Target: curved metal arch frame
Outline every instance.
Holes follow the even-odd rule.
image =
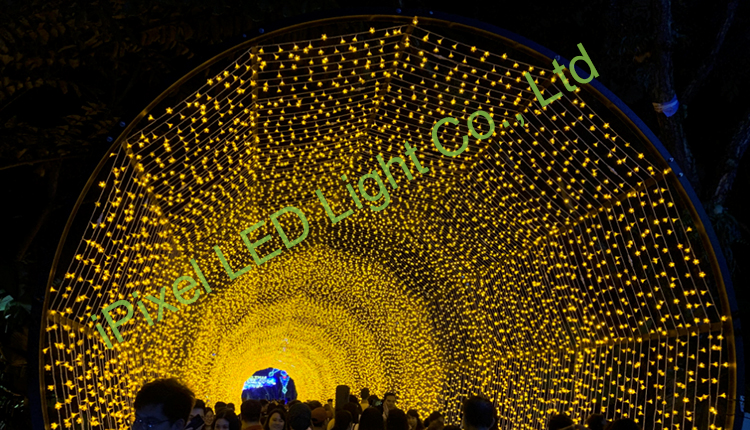
[[[317,12],[276,22],[269,27],[253,30],[260,35],[247,40],[247,33],[226,43],[222,52],[196,67],[172,84],[143,109],[115,140],[92,173],[77,200],[65,226],[56,250],[45,290],[42,318],[46,319],[49,304],[50,288],[68,235],[84,199],[109,159],[108,154],[116,151],[135,127],[161,102],[186,82],[211,65],[238,51],[245,50],[273,36],[314,25],[361,18],[366,21],[384,21],[407,24],[415,17],[422,22],[443,25],[449,28],[458,27],[465,31],[481,34],[487,37],[503,39],[510,46],[542,61],[548,62],[555,59],[569,70],[571,61],[522,36],[496,26],[471,18],[425,9],[370,8],[341,9],[334,12]],[[623,102],[596,79],[592,79],[589,84],[579,85],[608,108],[642,138],[651,154],[666,168],[670,168],[674,175],[668,175],[667,180],[674,185],[681,198],[689,203],[688,208],[700,234],[704,247],[714,252],[709,253],[711,269],[717,282],[722,309],[731,313],[722,325],[728,336],[728,352],[735,365],[729,367],[729,391],[732,396],[728,401],[733,412],[727,414],[726,428],[741,430],[744,418],[739,399],[744,395],[744,358],[738,307],[730,273],[717,236],[707,215],[697,195],[677,164],[664,146],[643,121]],[[38,367],[40,383],[38,392],[45,428],[49,429],[49,419],[45,402],[44,384],[41,380],[44,373],[44,355],[40,353]],[[44,321],[41,322],[39,335],[38,350],[43,348]],[[589,73],[576,67],[579,76],[588,77]]]

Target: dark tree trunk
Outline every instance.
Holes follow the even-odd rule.
[[[655,42],[655,64],[656,68],[653,74],[653,85],[652,90],[654,103],[665,103],[671,101],[676,94],[674,86],[672,52],[673,46],[671,4],[671,0],[654,0]],[[679,110],[669,118],[663,113],[657,113],[660,132],[660,139],[674,156],[678,164],[682,169],[695,190],[699,193],[700,185],[694,159],[683,130],[683,119],[682,110]]]
[[[720,212],[724,209],[722,207],[732,189],[742,157],[750,144],[750,113],[749,111],[740,124],[738,130],[733,136],[722,164],[721,165],[721,174],[711,200],[712,210]]]

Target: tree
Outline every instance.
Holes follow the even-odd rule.
[[[718,31],[711,51],[697,70],[694,78],[677,99],[682,101],[677,115],[668,116],[664,114],[658,115],[661,139],[671,150],[678,162],[687,173],[688,177],[696,190],[709,203],[708,208],[719,214],[735,180],[740,162],[750,141],[750,109],[739,123],[727,149],[717,179],[709,180],[707,184],[701,182],[693,153],[684,132],[684,124],[688,116],[687,106],[693,101],[696,94],[705,84],[716,64],[730,28],[737,14],[738,0],[731,0],[727,6],[726,15]],[[674,82],[674,65],[673,58],[674,38],[671,0],[659,0],[654,2],[655,10],[656,50],[655,61],[658,72],[654,74],[653,90],[655,103],[664,103],[676,97],[677,93]],[[709,186],[714,191],[706,190]]]
[[[739,0],[729,0],[719,26],[715,31],[710,52],[697,68],[691,67],[692,79],[683,89],[674,84],[675,64],[674,57],[675,38],[679,36],[675,28],[674,9],[671,0],[654,0],[653,5],[653,18],[655,31],[653,84],[652,89],[654,103],[664,103],[676,98],[680,103],[679,111],[668,117],[663,113],[657,114],[660,140],[666,145],[682,168],[701,199],[716,228],[720,241],[732,267],[737,267],[732,252],[736,244],[744,242],[740,229],[748,230],[729,213],[724,206],[734,186],[742,159],[750,142],[750,109],[746,108],[735,127],[715,170],[701,164],[694,154],[695,147],[685,130],[688,117],[688,107],[705,86],[714,70],[726,53],[724,47],[729,32],[738,14]]]

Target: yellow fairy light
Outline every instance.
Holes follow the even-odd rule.
[[[490,395],[499,407],[499,428],[541,429],[550,413],[567,412],[579,422],[599,409],[609,417],[636,416],[645,428],[725,426],[720,410],[735,402],[726,381],[734,375],[729,318],[706,250],[694,238],[670,170],[647,149],[649,143],[616,138],[637,135],[608,111],[595,112],[587,92],[571,92],[543,107],[535,99],[526,76],[547,96],[565,89],[548,62],[524,63],[517,51],[493,52],[480,42],[473,46],[420,28],[414,21],[407,27],[372,27],[364,32],[288,42],[279,40],[253,48],[217,74],[199,76],[184,103],[165,101],[147,119],[108,158],[113,168],[95,181],[102,196],[77,250],[60,263],[70,266],[59,285],[50,286],[44,348],[45,385],[56,397],[49,427],[70,426],[83,415],[106,428],[122,428],[132,409],[133,395],[146,380],[158,376],[178,376],[203,400],[239,403],[243,382],[256,371],[269,367],[284,369],[294,380],[302,400],[331,398],[338,384],[399,393],[399,407],[442,412],[455,424],[463,397],[480,391]],[[269,215],[293,205],[308,217],[310,237],[289,249]],[[197,266],[211,288],[189,305],[166,293],[178,279],[196,273]],[[117,301],[132,305],[132,317],[114,332],[101,311]],[[292,216],[275,219],[289,240],[300,236],[302,225]],[[241,233],[265,220],[247,239],[260,259],[281,251],[259,266]],[[113,321],[125,320],[130,310],[121,303],[109,313]],[[455,118],[434,132],[432,127],[444,118]],[[314,191],[322,190],[330,215]],[[428,171],[417,170],[413,157]],[[183,278],[177,291],[191,283]],[[415,151],[405,154],[407,141]]]

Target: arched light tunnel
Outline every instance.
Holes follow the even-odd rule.
[[[529,41],[490,26],[460,18],[426,14],[422,16],[359,15],[322,19],[266,32],[215,57],[174,84],[129,125],[94,172],[66,228],[50,278],[40,348],[45,420],[52,428],[127,428],[136,390],[155,377],[178,376],[204,401],[240,401],[244,382],[260,368],[284,369],[295,382],[300,399],[328,399],[339,385],[398,393],[400,407],[444,411],[449,422],[458,422],[462,398],[483,392],[496,403],[500,428],[542,429],[549,415],[564,411],[580,422],[591,412],[636,419],[645,428],[733,428],[737,409],[739,340],[735,338],[734,299],[726,268],[702,208],[676,166],[650,131],[596,80],[581,85],[566,72],[572,92],[551,69],[555,55]],[[447,151],[457,151],[469,135],[465,150],[451,157],[438,150],[432,138],[433,125],[448,116],[459,123],[442,125],[435,134]],[[493,119],[494,131],[486,140],[474,136],[492,131],[480,115],[467,127],[469,116],[480,109]],[[545,97],[563,94],[545,107],[536,99],[526,73]],[[93,210],[80,207],[84,196],[96,196]],[[588,65],[578,60],[579,76],[588,76]]]

